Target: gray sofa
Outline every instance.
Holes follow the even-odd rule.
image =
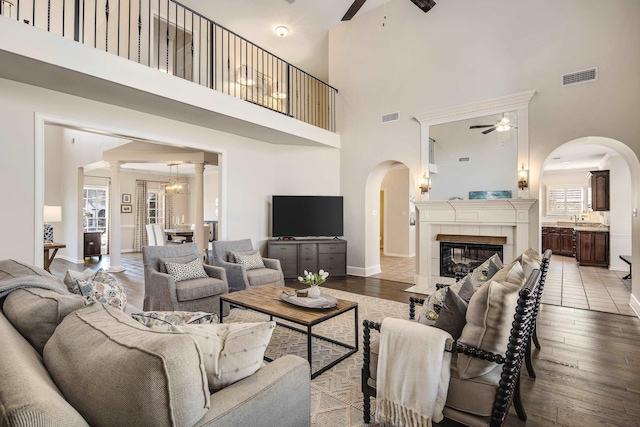
[[[7,284],[37,282],[45,286],[11,290],[0,302],[2,309],[0,313],[0,426],[121,426],[125,425],[182,426],[310,426],[310,374],[308,362],[296,356],[284,356],[267,365],[254,374],[213,394],[209,392],[202,361],[203,356],[194,340],[185,335],[154,331],[133,320],[127,313],[100,303],[85,304],[82,297],[68,293],[63,283],[42,269],[10,260],[2,260],[0,264],[0,292],[7,289]]]

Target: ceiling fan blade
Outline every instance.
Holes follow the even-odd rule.
[[[473,125],[475,126],[470,126],[469,130],[470,129],[485,128],[491,127],[493,127],[496,125]]]
[[[427,13],[433,7],[437,4],[434,0],[411,0],[412,2],[424,12]]]
[[[366,0],[355,0],[349,8],[341,20],[342,21],[347,21],[351,20],[363,5],[364,4]]]
[[[487,134],[495,130],[496,130],[496,126],[494,126],[482,132],[482,134]]]

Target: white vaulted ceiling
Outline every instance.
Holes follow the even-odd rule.
[[[354,0],[196,0],[183,0],[182,3],[266,50],[321,80],[328,81],[328,30],[341,24],[341,19]],[[375,8],[385,5],[388,0],[367,0],[354,19]],[[288,36],[283,38],[275,35],[274,28],[284,24],[289,30]],[[423,12],[416,8],[417,13]]]

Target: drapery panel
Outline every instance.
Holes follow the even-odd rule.
[[[148,238],[146,232],[146,226],[148,222],[147,207],[147,181],[141,180],[136,180],[136,191],[135,198],[136,210],[135,227],[134,252],[140,252],[142,247],[148,244]]]

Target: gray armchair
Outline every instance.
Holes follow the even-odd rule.
[[[263,258],[265,268],[247,270],[243,265],[235,263],[235,258],[232,252],[245,252],[254,250],[250,239],[245,239],[234,241],[212,241],[212,264],[224,268],[226,271],[229,288],[229,293],[267,284],[274,284],[284,286],[284,277],[279,260],[275,259]]]
[[[186,263],[202,256],[198,250],[196,243],[192,242],[181,245],[165,246],[146,246],[142,248],[145,283],[145,289],[143,310],[148,311],[202,311],[210,313],[218,313],[220,295],[228,293],[229,289],[227,282],[225,269],[204,264],[204,268],[209,277],[187,280],[176,282],[174,278],[166,272],[165,262],[173,262]],[[225,307],[225,315],[229,313]]]

